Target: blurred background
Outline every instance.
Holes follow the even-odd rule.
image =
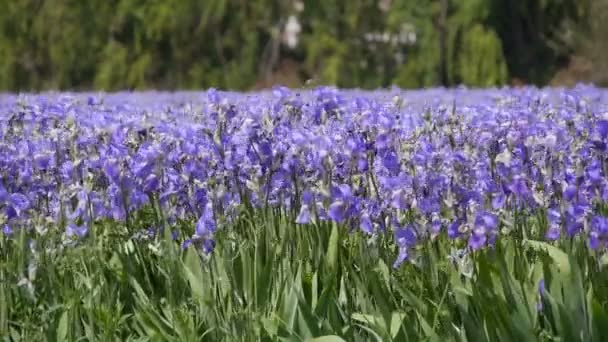
[[[197,89],[211,87],[240,90],[260,89],[279,84],[296,87],[330,84],[342,87],[374,88],[394,85],[405,88],[466,85],[480,87],[499,85],[572,85],[579,82],[608,86],[608,0],[216,0],[0,0],[0,90],[11,91],[40,90]]]

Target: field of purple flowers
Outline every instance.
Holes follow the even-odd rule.
[[[445,340],[462,341],[531,340],[604,341],[608,336],[602,326],[608,323],[608,276],[605,272],[608,220],[608,91],[586,86],[569,89],[453,89],[356,91],[330,88],[295,90],[278,87],[266,92],[234,93],[217,91],[172,93],[155,92],[99,94],[61,93],[0,95],[0,335],[7,340],[90,340],[369,341]]]

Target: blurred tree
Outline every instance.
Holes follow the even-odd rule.
[[[572,39],[575,27],[586,23],[590,14],[589,7],[595,1],[604,1],[600,0],[489,0],[490,8],[489,20],[501,39],[509,70],[511,76],[539,84],[546,84],[558,68],[567,63],[569,57],[574,51],[575,43]]]
[[[492,27],[489,18],[491,11],[488,0],[468,0],[459,2],[452,1],[453,8],[450,18],[451,35],[449,43],[451,56],[450,63],[448,84],[464,84],[474,86],[492,86],[506,83],[508,75],[506,61],[503,51],[501,41]]]
[[[575,75],[583,79],[605,87],[608,86],[608,49],[608,20],[608,0],[594,0],[591,5],[590,10],[593,15],[588,22],[588,26],[579,31],[580,42],[582,42],[577,50],[577,55],[583,58],[582,62],[587,61],[589,66],[587,70],[583,70],[583,75]]]
[[[589,10],[590,0],[423,0],[283,0],[279,1],[259,0],[0,0],[0,89],[11,90],[72,89],[123,89],[162,88],[167,89],[217,87],[247,90],[255,84],[268,84],[273,79],[288,79],[291,86],[326,83],[346,87],[375,88],[394,84],[405,87],[466,84],[473,86],[503,85],[512,76],[541,84],[546,82],[560,65],[567,60],[577,46],[572,32],[594,12]],[[277,71],[291,73],[289,77],[273,77]]]

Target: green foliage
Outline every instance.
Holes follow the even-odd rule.
[[[489,20],[501,39],[510,75],[538,84],[546,84],[554,74],[557,68],[563,66],[576,47],[573,34],[577,27],[585,27],[591,18],[600,18],[599,14],[590,11],[591,6],[605,0],[563,0],[559,1],[537,0],[516,1],[502,0],[492,0],[488,2],[490,9]]]
[[[584,23],[590,14],[588,0],[548,1],[466,0],[384,1],[391,6],[382,10],[379,0],[304,1],[300,11],[289,1],[192,0],[143,1],[139,0],[95,0],[87,1],[63,0],[1,0],[0,5],[0,90],[84,89],[96,88],[105,90],[155,88],[171,89],[216,87],[246,90],[270,75],[287,59],[295,62],[294,70],[281,71],[291,73],[300,81],[289,86],[303,86],[305,81],[349,87],[372,88],[394,84],[405,87],[466,84],[476,86],[503,85],[511,75],[539,83],[546,82],[558,66],[572,53],[575,46],[568,32]],[[283,28],[290,14],[296,16],[302,27],[296,49],[290,49],[282,43]],[[370,43],[365,36],[373,33],[385,38]],[[396,43],[391,37],[414,38],[408,43]]]
[[[590,5],[589,12],[593,14],[585,25],[577,30],[574,40],[576,44],[575,54],[579,57],[570,62],[574,80],[585,79],[599,86],[604,87],[608,87],[608,60],[606,56],[608,53],[608,40],[604,39],[608,33],[608,0],[595,0]]]
[[[534,340],[602,341],[607,338],[604,326],[608,321],[608,279],[604,267],[582,241],[576,239],[555,244],[517,238],[517,234],[501,239],[495,249],[478,252],[465,257],[455,256],[449,241],[443,236],[421,247],[417,261],[394,270],[390,266],[396,255],[390,237],[381,235],[372,240],[358,232],[348,233],[346,227],[328,223],[302,226],[291,223],[294,219],[277,209],[251,211],[229,227],[218,232],[216,249],[212,255],[204,255],[192,246],[184,250],[167,234],[148,239],[133,239],[134,231],[155,222],[155,214],[148,210],[135,215],[130,228],[110,222],[96,224],[90,236],[73,246],[66,246],[55,229],[37,237],[35,247],[28,242],[36,233],[23,231],[16,237],[0,236],[0,332],[8,341],[42,340],[55,341],[97,340],[181,341],[459,341]],[[539,231],[533,220],[528,220],[520,229]],[[185,224],[176,228],[187,236],[193,228]],[[542,278],[546,284],[544,294],[537,291]]]
[[[464,84],[485,87],[491,86],[499,84],[504,84],[507,80],[507,70],[500,41],[494,32],[488,30],[478,24],[473,26],[463,33],[462,44],[455,48],[459,51],[457,62],[457,68],[458,72],[454,76]]]

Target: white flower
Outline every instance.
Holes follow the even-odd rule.
[[[392,0],[379,0],[378,5],[379,9],[384,12],[388,12],[389,8],[390,9],[392,2]]]
[[[304,3],[302,1],[298,0],[293,3],[294,9],[298,12],[302,12],[304,9]]]
[[[284,29],[283,39],[286,45],[292,49],[296,47],[298,43],[298,36],[301,31],[301,26],[298,20],[295,16],[291,15],[288,19]]]

